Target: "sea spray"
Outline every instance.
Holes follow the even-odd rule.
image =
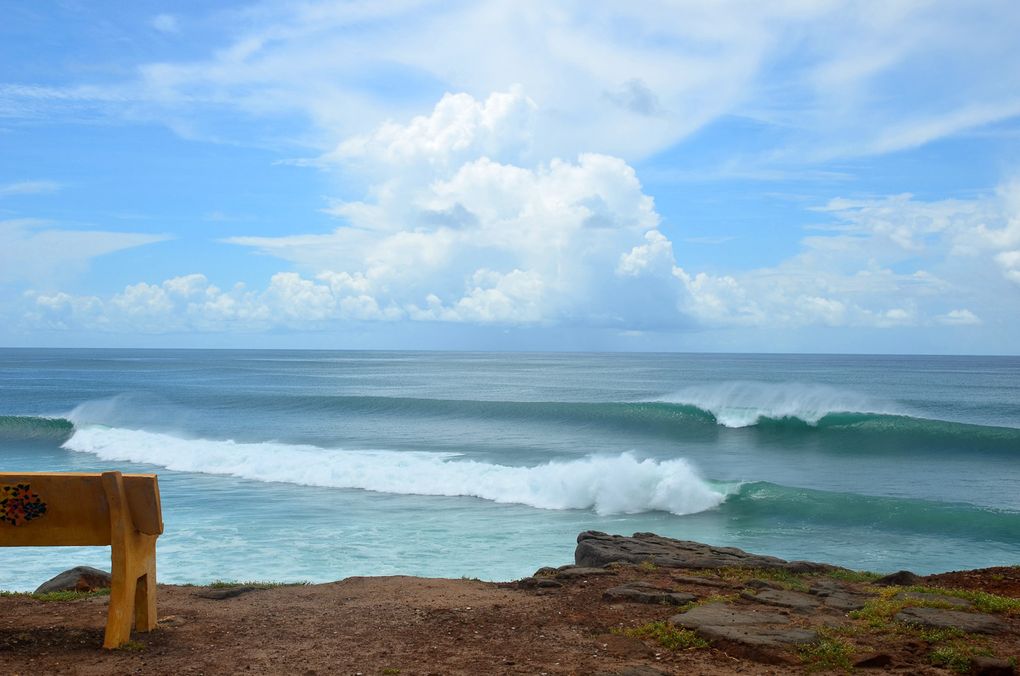
[[[900,415],[909,414],[903,408],[851,390],[839,389],[824,385],[788,382],[776,383],[745,381],[731,381],[689,387],[660,398],[655,401],[693,406],[711,413],[720,425],[733,428],[752,426],[763,420],[795,419],[813,425],[828,415],[838,413],[870,413]]]
[[[517,503],[545,509],[591,509],[601,515],[664,511],[679,515],[699,512],[718,506],[726,496],[708,485],[684,459],[641,460],[631,453],[552,462],[526,467],[505,465],[461,459],[452,453],[376,450],[351,450],[274,442],[240,443],[230,440],[188,439],[157,432],[98,426],[81,427],[62,445],[67,449],[94,454],[102,459],[153,464],[172,470],[228,475],[252,480],[284,482],[312,486],[361,489],[393,494],[478,497],[500,503]]]

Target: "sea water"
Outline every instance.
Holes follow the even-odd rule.
[[[99,350],[0,349],[0,471],[97,471],[158,472],[166,530],[158,542],[159,580],[176,583],[234,579],[328,581],[354,575],[404,574],[505,580],[528,575],[537,567],[571,562],[576,533],[588,529],[627,534],[642,530],[779,556],[835,562],[859,569],[920,572],[1020,563],[1020,357],[623,354],[513,354],[402,352]],[[24,590],[73,565],[109,566],[108,548],[0,548],[0,589]]]

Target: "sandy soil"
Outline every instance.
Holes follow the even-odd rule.
[[[669,606],[604,602],[601,595],[606,588],[636,579],[706,595],[720,593],[720,589],[677,583],[672,576],[682,572],[633,568],[620,569],[615,575],[575,579],[553,589],[522,589],[512,585],[474,581],[398,577],[352,578],[329,584],[258,589],[225,598],[205,598],[225,592],[204,587],[160,585],[158,600],[160,626],[153,632],[134,635],[135,642],[123,649],[107,652],[100,648],[107,604],[104,596],[64,602],[42,601],[25,596],[0,597],[0,673],[13,674],[248,674],[614,674],[633,676],[660,674],[788,674],[806,671],[794,658],[779,667],[736,658],[717,648],[671,652],[654,642],[611,633],[671,616],[677,611]],[[888,654],[893,660],[885,672],[919,674],[951,673],[930,665],[927,646],[895,636],[876,636],[858,646],[860,656],[870,651]],[[934,583],[992,590],[999,594],[1020,597],[1020,568],[959,572],[931,578]],[[998,655],[1018,654],[1020,618],[1010,617],[1012,631],[990,643]]]

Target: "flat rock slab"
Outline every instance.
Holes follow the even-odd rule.
[[[821,598],[800,592],[767,588],[754,593],[747,591],[741,593],[742,598],[759,603],[806,612],[818,609],[822,604]]]
[[[673,591],[669,589],[658,588],[647,584],[639,583],[634,583],[609,589],[604,592],[603,599],[610,602],[633,602],[653,604],[680,605],[692,602],[698,598],[693,594]]]
[[[679,575],[675,574],[671,576],[673,581],[679,584],[685,584],[706,586],[716,588],[724,588],[728,589],[736,586],[724,580],[706,577],[702,577],[691,575]]]
[[[585,531],[578,536],[574,562],[579,566],[600,567],[615,562],[641,563],[646,561],[662,567],[695,569],[742,568],[782,569],[794,572],[821,572],[835,569],[831,565],[801,561],[788,561],[774,557],[752,554],[736,548],[726,547],[715,547],[697,542],[677,540],[650,533],[636,533],[630,537],[608,534],[596,531]]]
[[[839,611],[848,612],[861,609],[873,596],[869,595],[849,592],[835,592],[820,598],[824,601],[825,606]]]
[[[206,590],[200,592],[196,592],[195,596],[206,599],[215,600],[222,600],[239,596],[248,593],[263,590],[259,587],[247,586],[235,586],[237,587],[218,588]]]
[[[930,628],[954,628],[965,632],[990,634],[1003,633],[1006,629],[1006,624],[1000,619],[993,615],[982,613],[974,613],[934,608],[912,607],[898,612],[894,619],[899,622],[914,624]]]
[[[675,615],[668,620],[671,624],[693,630],[702,638],[714,643],[724,642],[729,653],[735,647],[737,653],[759,662],[780,663],[788,661],[788,657],[781,651],[792,646],[807,644],[819,639],[816,632],[790,625],[790,618],[782,613],[757,610],[750,608],[732,606],[719,602],[698,606],[686,612]]]
[[[611,575],[618,574],[614,571],[598,567],[576,566],[574,567],[567,567],[559,570],[555,576],[558,579],[574,579],[584,577]]]
[[[672,616],[669,620],[672,624],[694,630],[707,626],[781,625],[789,624],[790,620],[789,616],[782,613],[761,610],[745,607],[735,607],[723,602],[713,602],[697,606],[686,612]]]

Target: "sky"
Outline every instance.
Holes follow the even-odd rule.
[[[1004,1],[830,0],[619,2],[580,1],[136,2],[0,0],[0,346],[274,348],[1020,354],[1020,40],[1020,3]]]

